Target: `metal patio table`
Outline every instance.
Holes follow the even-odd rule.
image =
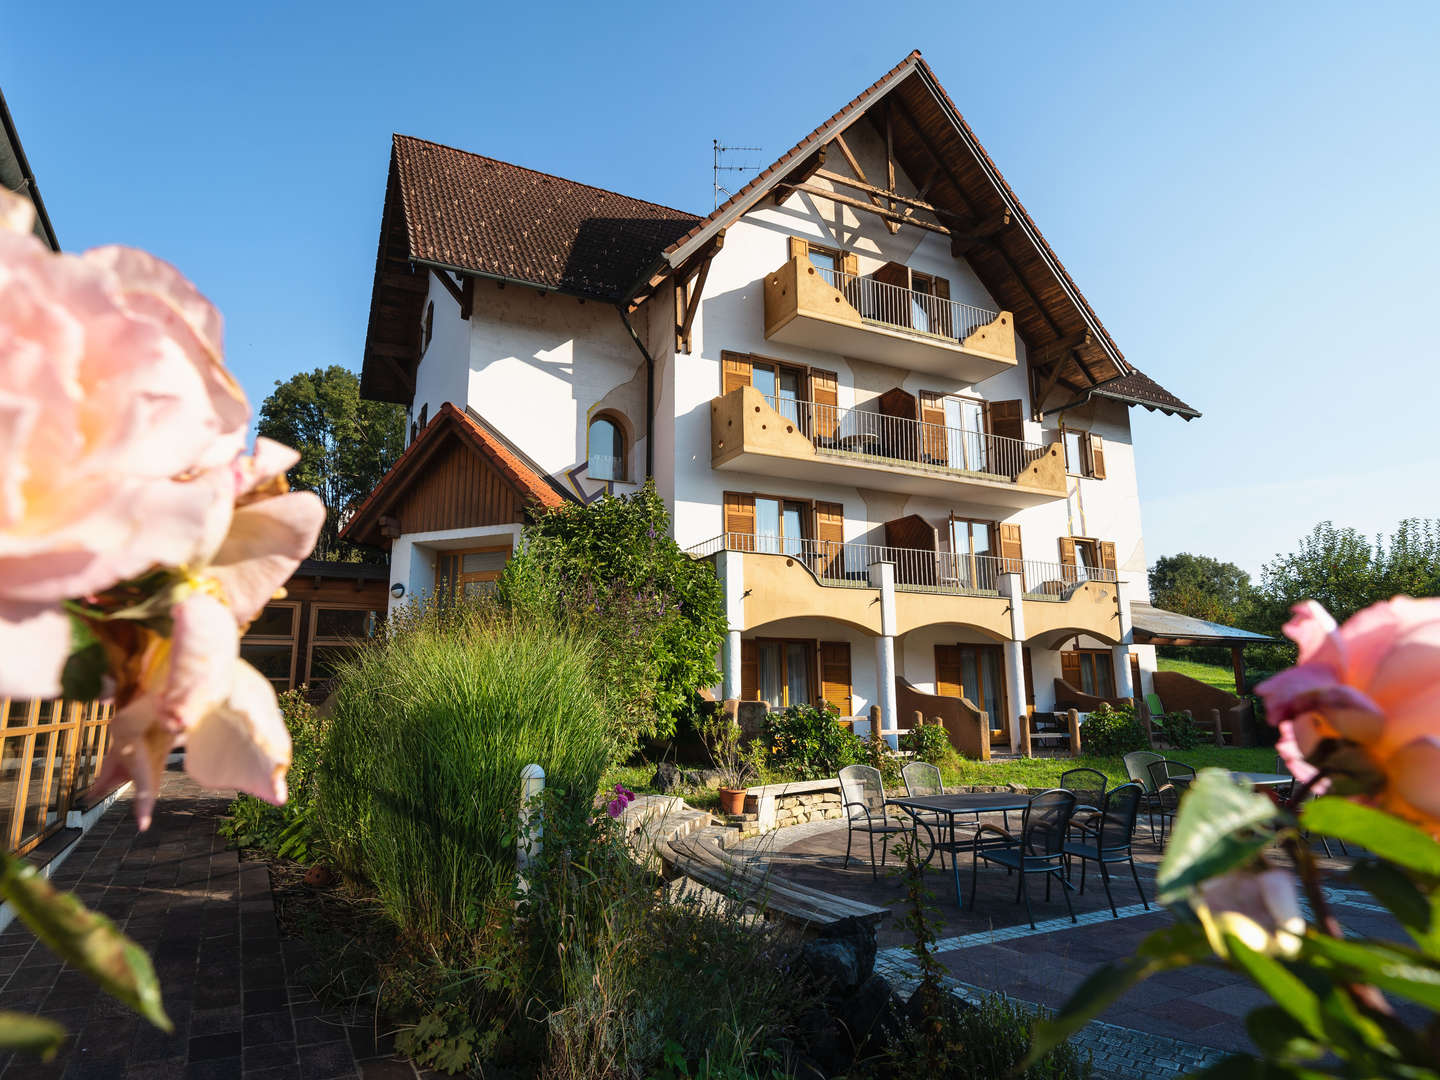
[[[983,813],[1000,813],[1008,815],[1009,811],[1022,811],[1028,808],[1030,801],[1028,796],[1002,792],[998,793],[976,793],[888,798],[885,804],[899,807],[909,814],[917,825],[922,825],[931,833],[930,825],[920,819],[922,815],[944,816],[948,825],[948,840],[953,860],[954,852],[956,819],[962,815],[979,815]],[[933,839],[923,865],[928,866],[935,853],[935,845]]]
[[[1252,788],[1282,787],[1294,782],[1294,776],[1287,774],[1252,772],[1238,772],[1232,771],[1230,775],[1238,782],[1249,784]]]

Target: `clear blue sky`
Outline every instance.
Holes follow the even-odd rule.
[[[391,131],[403,131],[690,210],[710,208],[710,138],[762,146],[774,157],[914,48],[920,48],[1131,361],[1206,413],[1194,423],[1133,410],[1148,555],[1200,551],[1255,569],[1324,517],[1374,533],[1407,516],[1439,516],[1435,380],[1440,358],[1440,3],[974,4],[824,4],[529,3],[165,4],[142,3],[9,4],[0,41],[0,78],[63,245],[71,251],[110,241],[142,246],[178,264],[225,312],[230,363],[257,404],[276,380],[304,367],[360,363]]]

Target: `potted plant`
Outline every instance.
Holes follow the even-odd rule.
[[[719,777],[720,812],[725,815],[743,814],[746,791],[744,786],[750,774],[750,767],[745,758],[741,743],[741,729],[733,716],[723,711],[717,711],[700,722],[700,733],[708,755]]]

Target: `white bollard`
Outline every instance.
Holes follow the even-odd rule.
[[[517,866],[519,886],[523,892],[527,887],[526,872],[530,864],[540,856],[543,831],[543,813],[540,798],[545,788],[545,774],[543,768],[537,764],[529,764],[522,769],[517,842]]]

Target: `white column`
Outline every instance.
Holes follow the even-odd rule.
[[[1000,593],[1009,600],[1011,630],[1010,639],[1003,643],[1004,668],[1009,709],[1006,725],[1010,732],[1010,753],[1020,753],[1021,735],[1019,716],[1025,711],[1026,703],[1024,669],[1024,643],[1026,639],[1023,599],[1023,581],[1020,573],[1006,573],[999,576]]]
[[[1120,580],[1117,584],[1117,603],[1119,615],[1119,643],[1112,647],[1112,662],[1117,698],[1137,697],[1140,689],[1132,685],[1130,658],[1134,640],[1130,606],[1126,582]]]
[[[890,562],[878,562],[870,564],[869,573],[871,586],[880,590],[881,635],[876,639],[876,656],[877,682],[875,703],[881,709],[881,733],[893,747],[898,748],[898,711],[894,638],[896,626],[896,615],[894,591],[894,564]]]
[[[722,695],[723,699],[740,698],[742,690],[741,659],[742,652],[741,633],[744,627],[744,591],[743,560],[740,552],[721,550],[716,556],[717,575],[722,585],[727,631],[722,660]]]

